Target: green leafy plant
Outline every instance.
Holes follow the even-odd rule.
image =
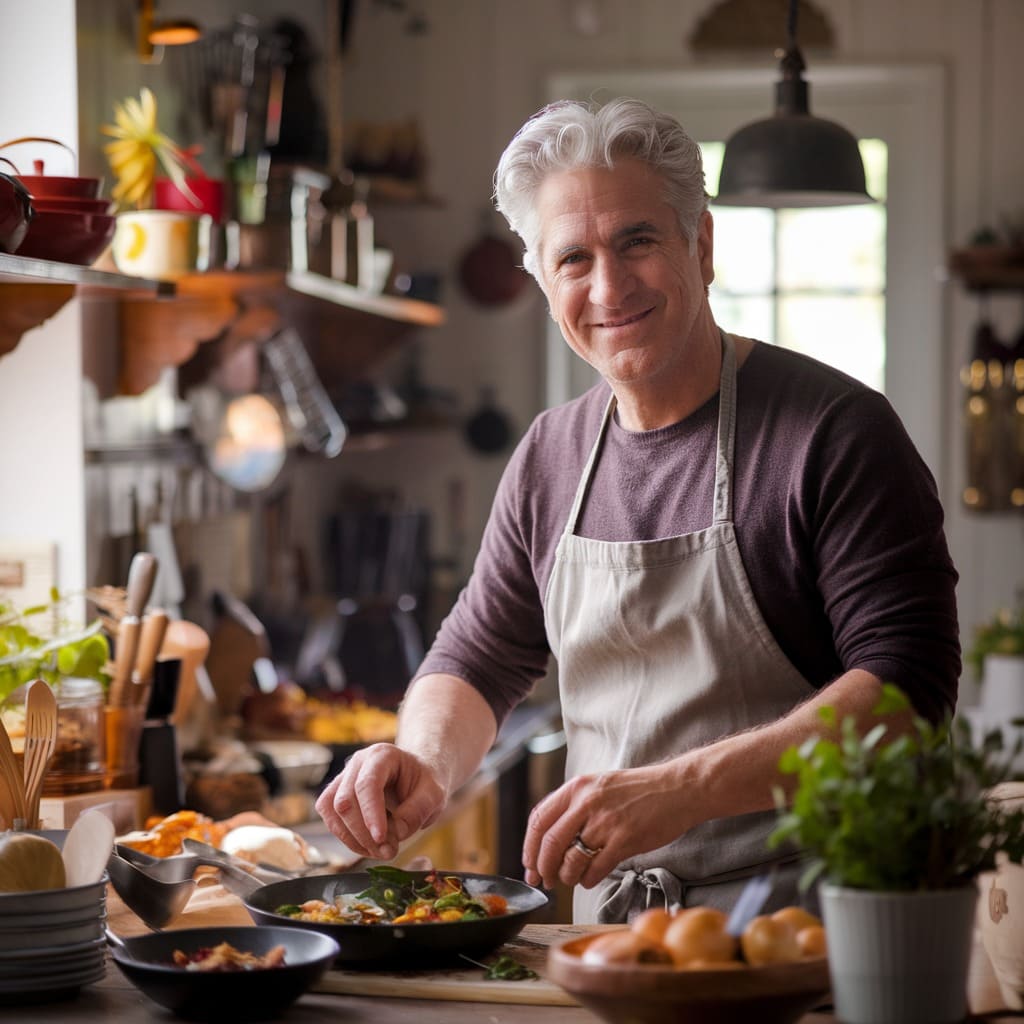
[[[793,840],[810,858],[800,886],[807,889],[820,875],[840,886],[877,891],[935,890],[961,887],[983,871],[993,869],[1000,852],[1016,863],[1024,861],[1024,810],[1006,811],[986,799],[987,790],[1012,777],[1012,761],[1022,748],[1021,741],[1005,750],[1001,731],[988,734],[975,746],[968,726],[959,720],[935,725],[914,715],[910,731],[887,741],[888,726],[882,721],[861,735],[852,716],[837,724],[835,708],[824,708],[820,714],[833,737],[816,737],[786,751],[779,762],[780,771],[797,776],[797,787],[788,802],[780,786],[775,793],[780,819],[768,842],[773,847]],[[884,716],[911,710],[907,697],[897,688],[887,684],[874,714]]]
[[[983,671],[984,660],[989,654],[1012,655],[1024,656],[1024,603],[1014,611],[1008,608],[1003,608],[998,611],[992,620],[976,627],[972,644],[965,653],[965,659],[980,678]]]
[[[39,677],[54,685],[63,677],[91,678],[105,685],[110,681],[104,670],[111,653],[99,619],[83,627],[70,624],[65,617],[65,606],[69,598],[52,589],[49,603],[19,610],[8,602],[0,601],[0,702],[21,685]]]

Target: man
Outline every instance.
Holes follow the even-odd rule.
[[[330,831],[363,855],[389,859],[408,835],[436,820],[451,793],[474,772],[510,708],[525,696],[554,652],[568,742],[567,782],[532,810],[522,852],[527,882],[576,885],[575,920],[623,920],[649,904],[707,904],[729,909],[748,876],[775,865],[774,907],[796,901],[795,853],[766,849],[781,752],[820,730],[820,706],[867,721],[883,680],[903,687],[920,713],[937,718],[953,709],[960,663],[952,568],[933,480],[884,397],[812,360],[720,330],[706,296],[713,277],[713,235],[698,147],[674,120],[636,101],[619,100],[597,110],[578,103],[557,103],[528,120],[503,154],[496,175],[497,205],[524,242],[525,257],[569,346],[596,369],[604,381],[571,404],[541,414],[521,441],[501,481],[472,578],[444,625],[403,703],[397,745],[379,744],[358,753],[317,802]]]

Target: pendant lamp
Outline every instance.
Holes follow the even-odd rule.
[[[809,85],[803,76],[806,65],[796,41],[798,0],[790,0],[787,28],[788,42],[780,63],[781,79],[775,84],[776,108],[773,117],[753,122],[738,130],[726,143],[717,196],[713,201],[719,205],[778,208],[817,207],[873,203],[866,190],[864,170],[856,138],[838,123],[813,116],[809,109]]]

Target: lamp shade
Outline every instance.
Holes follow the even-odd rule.
[[[798,50],[792,49],[782,61],[783,78],[776,85],[776,111],[772,117],[754,122],[740,129],[727,141],[721,169],[718,194],[714,202],[720,205],[771,207],[815,207],[873,203],[866,190],[865,174],[856,138],[838,123],[811,115],[809,111],[809,85],[802,77],[803,61]]]

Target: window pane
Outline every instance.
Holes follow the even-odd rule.
[[[821,360],[880,391],[884,390],[885,343],[884,328],[884,299],[880,296],[829,297],[809,296],[784,296],[779,298],[779,344]]]
[[[743,297],[717,292],[713,285],[710,297],[716,320],[724,329],[732,333],[771,343],[775,341],[773,301],[771,296],[755,297]]]
[[[885,278],[884,244],[885,208],[880,205],[778,211],[779,247],[778,287],[782,290],[831,289],[845,291],[883,291]]]
[[[738,294],[763,294],[773,290],[774,262],[773,247],[774,211],[767,209],[715,207],[714,212],[715,280],[721,289]]]
[[[702,142],[698,143],[702,153],[702,159],[705,175],[705,190],[710,195],[716,195],[718,191],[718,184],[725,146],[724,142],[717,141],[715,142]]]
[[[887,196],[888,151],[885,141],[878,139],[861,139],[858,144],[865,169],[866,187],[870,196],[880,202],[886,202]]]

